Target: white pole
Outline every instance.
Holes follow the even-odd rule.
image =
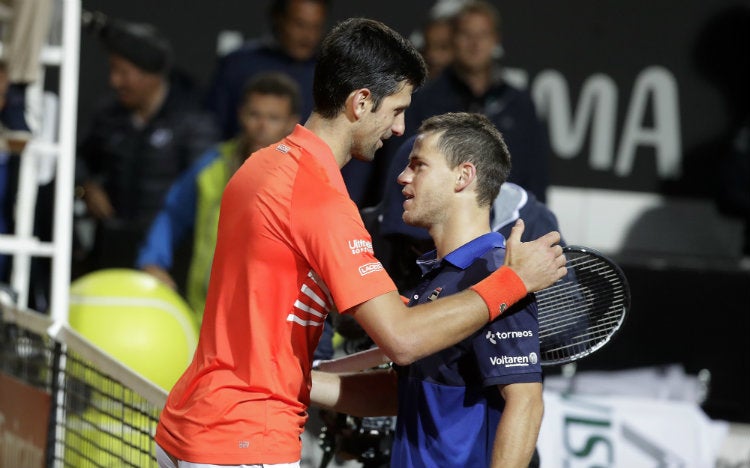
[[[81,5],[80,0],[63,0],[62,21],[62,49],[63,57],[60,73],[60,108],[59,129],[60,151],[57,163],[53,236],[56,251],[52,261],[52,272],[50,306],[52,319],[56,322],[67,323],[68,317],[71,264],[71,252],[73,217],[74,179],[74,169],[76,149],[77,115],[79,76],[80,32]]]

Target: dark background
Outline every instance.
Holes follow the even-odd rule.
[[[574,108],[584,81],[595,74],[603,74],[614,80],[618,90],[616,144],[619,140],[636,76],[648,66],[662,66],[676,78],[679,94],[684,175],[678,180],[660,180],[656,173],[652,148],[639,148],[635,172],[628,177],[619,177],[610,172],[589,169],[586,148],[572,159],[552,158],[552,185],[606,188],[710,197],[713,181],[709,170],[714,155],[726,144],[736,116],[748,113],[748,93],[745,84],[750,82],[750,1],[663,0],[658,2],[602,2],[595,0],[572,0],[564,2],[548,2],[532,8],[521,2],[493,2],[501,10],[505,66],[527,71],[530,83],[540,71],[552,69],[561,72],[568,83],[571,104]],[[217,2],[186,2],[178,0],[111,2],[83,0],[83,9],[100,11],[117,18],[154,24],[173,42],[178,66],[186,70],[201,84],[207,85],[214,69],[217,35],[221,30],[236,30],[251,38],[268,32],[266,1],[224,0]],[[380,20],[407,36],[419,27],[433,1],[427,0],[360,2],[333,0],[329,24],[350,16],[366,16]],[[97,40],[84,33],[81,38],[81,64],[79,122],[85,123],[97,102],[106,92],[106,61]]]
[[[678,87],[682,157],[682,176],[664,181],[657,176],[652,148],[639,148],[634,172],[626,177],[589,168],[586,147],[570,160],[552,156],[551,184],[558,186],[603,188],[710,199],[717,183],[712,169],[729,142],[737,121],[748,112],[750,1],[663,0],[656,2],[570,0],[563,2],[495,2],[503,16],[504,64],[527,71],[530,83],[540,71],[551,69],[561,72],[568,84],[571,104],[574,108],[585,79],[600,72],[614,80],[618,91],[616,136],[618,143],[636,75],[649,66],[662,66],[674,75]],[[619,258],[631,282],[633,309],[622,329],[610,345],[580,363],[579,369],[615,369],[680,362],[691,374],[706,367],[713,375],[711,393],[704,407],[711,417],[750,422],[750,272],[746,269],[689,262],[659,263]],[[213,2],[186,2],[182,0],[130,0],[126,2],[83,1],[83,7],[122,19],[153,23],[172,39],[178,65],[193,75],[200,85],[207,85],[214,68],[217,34],[222,30],[237,30],[250,38],[268,32],[266,1],[224,0]],[[406,36],[419,27],[433,1],[427,0],[360,2],[334,0],[329,23],[351,16],[365,16],[381,20]],[[84,131],[92,110],[107,93],[106,60],[95,38],[82,34],[79,110],[79,131]]]

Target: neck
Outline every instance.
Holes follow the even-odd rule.
[[[491,232],[489,221],[490,216],[489,211],[489,207],[481,208],[472,209],[464,209],[452,211],[449,220],[445,223],[433,226],[429,230],[430,235],[434,240],[438,258],[443,258],[453,251],[473,240],[485,234]]]
[[[148,99],[145,100],[144,104],[138,107],[135,111],[135,117],[142,122],[147,122],[158,112],[167,96],[168,88],[166,81],[162,80]]]
[[[492,67],[487,67],[480,70],[468,70],[457,68],[456,72],[459,77],[470,89],[473,95],[480,96],[487,92],[491,85],[492,81]]]
[[[350,129],[351,125],[343,114],[333,119],[328,119],[323,117],[319,114],[313,112],[304,125],[309,130],[316,134],[320,138],[330,147],[339,166],[341,168],[351,160],[352,140],[352,135]]]

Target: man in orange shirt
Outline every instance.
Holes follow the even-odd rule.
[[[207,465],[299,467],[301,443],[310,397],[312,356],[328,312],[350,313],[390,359],[403,366],[464,339],[528,293],[548,286],[566,273],[558,232],[550,233],[530,243],[521,243],[522,222],[509,238],[506,265],[469,290],[407,310],[389,276],[373,253],[371,239],[352,200],[348,196],[340,170],[352,157],[369,162],[384,139],[404,132],[404,114],[414,90],[425,81],[426,67],[418,52],[402,37],[378,21],[356,18],[339,23],[324,40],[313,86],[315,109],[303,127],[298,125],[290,136],[253,154],[234,175],[225,189],[219,218],[218,237],[199,343],[192,363],[172,389],[156,430],[157,456],[161,467],[202,467]]]

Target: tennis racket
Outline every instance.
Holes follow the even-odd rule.
[[[593,249],[580,246],[568,246],[563,249],[566,257],[567,275],[551,286],[536,293],[538,312],[540,347],[540,361],[543,366],[566,364],[591,354],[607,344],[622,325],[630,307],[630,292],[627,279],[621,269],[610,259]]]

